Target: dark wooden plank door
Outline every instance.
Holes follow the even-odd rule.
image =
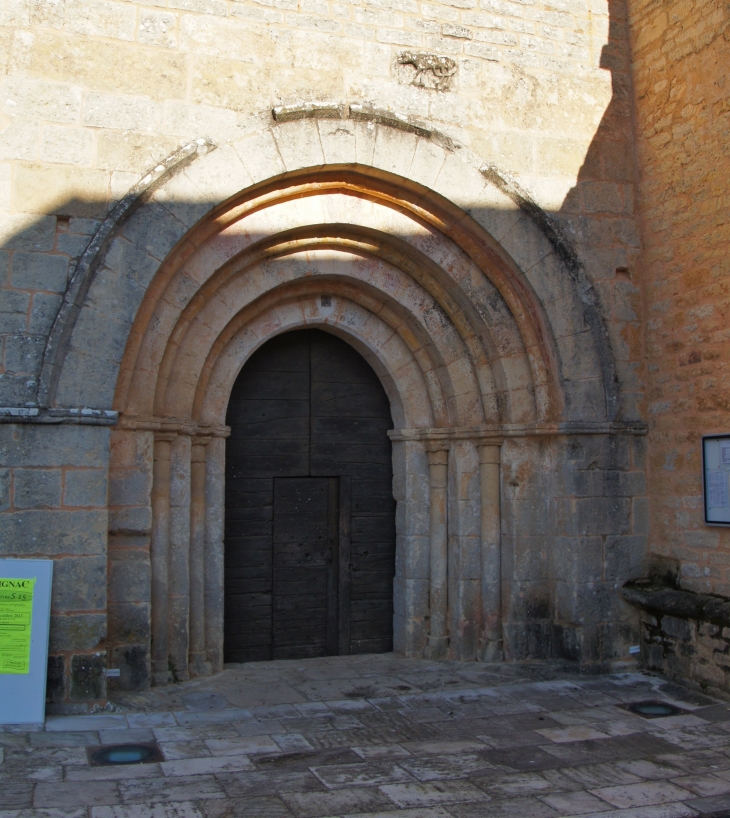
[[[393,428],[388,399],[375,373],[360,355],[343,340],[318,330],[302,330],[278,336],[255,353],[243,369],[232,390],[227,419],[232,429],[226,452],[225,577],[224,653],[227,662],[343,653],[384,652],[392,649],[392,585],[395,569],[395,505],[392,495],[391,445],[386,430]]]
[[[273,514],[273,632],[272,659],[284,659],[337,654],[338,595],[336,586],[339,515],[337,478],[301,478],[275,478],[274,483]]]
[[[395,504],[392,493],[392,448],[386,432],[393,427],[388,398],[377,376],[362,356],[348,344],[324,332],[316,332],[311,339],[311,417],[310,474],[337,474],[347,479],[349,491],[349,568],[345,592],[349,598],[343,609],[344,626],[349,632],[349,653],[386,652],[392,650],[393,586],[395,568]]]
[[[305,476],[309,474],[309,386],[310,374],[309,347],[284,334],[269,342],[251,357],[235,382],[230,398],[226,421],[232,432],[226,443],[224,598],[224,656],[227,663],[273,659],[273,526],[274,480],[276,476]]]

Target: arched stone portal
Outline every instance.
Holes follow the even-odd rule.
[[[109,644],[124,687],[137,687],[215,670],[222,667],[225,417],[233,384],[249,357],[269,339],[289,330],[320,326],[360,351],[380,379],[391,404],[397,545],[393,629],[395,650],[410,656],[473,658],[565,656],[588,662],[605,661],[619,648],[625,615],[612,600],[587,621],[583,598],[596,587],[571,571],[586,549],[603,549],[602,538],[587,543],[578,535],[590,529],[570,511],[577,469],[624,469],[626,442],[612,352],[596,300],[575,252],[549,219],[495,171],[444,137],[393,118],[289,121],[218,149],[203,141],[184,150],[151,173],[90,245],[59,314],[44,360],[39,399],[48,408],[111,405],[120,416],[112,435],[111,477],[121,488],[111,506]],[[609,582],[596,590],[607,598]]]

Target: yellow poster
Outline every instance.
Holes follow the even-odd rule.
[[[32,610],[34,588],[36,580],[28,578],[0,578],[0,674],[29,674]]]

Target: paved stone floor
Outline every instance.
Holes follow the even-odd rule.
[[[117,711],[90,716],[49,717],[44,730],[6,728],[0,734],[0,818],[195,818],[360,816],[364,818],[536,818],[579,815],[630,818],[672,818],[730,814],[730,738],[730,706],[673,685],[656,676],[633,673],[581,678],[550,667],[425,662],[384,655],[249,664],[230,668],[216,677],[116,699]],[[86,748],[131,742],[158,742],[164,762],[113,767],[90,766]],[[650,699],[669,701],[687,712],[650,721],[626,711],[625,704]]]

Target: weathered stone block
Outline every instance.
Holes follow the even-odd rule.
[[[50,651],[94,650],[107,635],[107,619],[105,614],[75,614],[73,615],[51,615],[50,642]]]
[[[162,135],[126,130],[104,130],[97,133],[97,158],[98,166],[107,170],[144,173],[175,150],[178,142],[173,138]]]
[[[133,243],[160,261],[164,259],[177,241],[181,238],[185,231],[185,226],[170,215],[162,206],[153,204],[137,215],[133,216],[124,228],[124,236]]]
[[[605,420],[606,414],[605,396],[602,381],[597,378],[574,381],[566,381],[565,386],[566,417],[571,420],[591,420],[600,421]]]
[[[115,540],[115,547],[111,554],[109,586],[110,592],[110,600],[116,602],[145,602],[150,600],[150,557],[147,549],[138,547],[130,548],[130,538],[117,538]],[[119,549],[120,540],[128,547]]]
[[[555,537],[552,554],[553,571],[556,580],[571,583],[600,581],[603,577],[603,538],[597,537]]]
[[[105,507],[107,503],[108,483],[106,470],[100,469],[70,469],[65,472],[64,481],[64,496],[63,501],[65,506],[90,507]]]
[[[150,533],[152,522],[152,515],[151,506],[144,506],[120,508],[111,508],[109,512],[109,528],[110,532],[133,533],[141,534]]]
[[[55,122],[76,123],[80,114],[82,97],[80,88],[56,82],[17,77],[6,78],[3,86],[2,107],[3,113],[15,117],[21,116],[33,120],[45,120]]]
[[[83,701],[104,699],[106,695],[106,653],[77,655],[71,656],[70,685],[70,699],[74,701]]]
[[[587,470],[578,469],[572,464],[567,462],[559,473],[560,481],[556,486],[556,494],[571,497],[593,497],[600,496],[604,493],[603,482],[603,473],[597,469]]]
[[[46,253],[13,253],[13,263],[11,273],[12,286],[22,290],[51,290],[61,293],[66,289],[66,282],[68,274],[68,259],[63,256],[50,255]]]
[[[44,293],[35,293],[33,296],[30,319],[28,329],[29,333],[36,333],[44,335],[48,334],[61,304],[61,296]]]
[[[661,619],[660,629],[663,633],[670,637],[687,642],[695,641],[697,635],[694,624],[691,621],[666,615]]]
[[[61,471],[57,469],[14,469],[14,504],[16,508],[60,507],[61,491]]]
[[[59,234],[57,241],[57,247],[58,251],[67,254],[74,260],[80,258],[87,248],[89,241],[89,236],[66,234]]]
[[[134,644],[149,644],[151,635],[150,622],[150,613],[151,607],[149,603],[124,603],[110,602],[108,610],[108,626],[109,638],[112,643],[125,645]]]
[[[57,391],[57,400],[61,405],[82,406],[90,406],[106,408],[112,405],[114,390],[118,375],[119,363],[115,360],[99,358],[93,355],[71,350],[67,357]],[[121,351],[110,340],[105,344],[113,355],[121,355]],[[79,338],[80,343],[88,344],[89,348],[93,350],[93,344],[89,338]],[[101,321],[106,320],[106,316],[100,315]]]
[[[0,159],[5,160],[21,159],[26,160],[32,160],[37,158],[37,147],[39,136],[38,122],[19,120],[8,124],[0,135]]]
[[[6,406],[23,406],[34,401],[36,382],[34,378],[29,378],[27,374],[0,374],[0,404]]]
[[[30,297],[27,293],[4,290],[2,300],[0,303],[0,332],[5,333],[17,333],[25,331]]]
[[[31,373],[35,375],[39,372],[46,341],[43,336],[33,335],[8,336],[5,340],[5,368],[8,373]]]
[[[601,534],[606,535],[628,534],[630,529],[630,500],[625,498],[586,498],[573,501],[574,514],[571,519],[565,521],[565,533],[576,536],[595,535]]]
[[[128,327],[133,321],[144,295],[144,290],[132,279],[119,273],[104,268],[96,276],[86,302],[88,309],[97,311],[103,315],[112,315],[116,326],[120,326],[122,332],[128,331]],[[107,355],[116,355],[116,349],[110,351],[106,350]]]
[[[0,462],[9,467],[46,467],[77,466],[89,468],[108,468],[109,429],[103,427],[68,425],[55,426],[29,425],[2,425],[0,429]]]
[[[617,591],[615,582],[599,582],[597,583],[580,583],[574,584],[556,583],[556,604],[557,618],[566,621],[583,624],[600,622],[620,618],[624,605]]]
[[[96,90],[117,94],[144,95],[156,99],[180,99],[184,97],[186,85],[186,57],[182,54],[110,39],[106,40],[38,27],[28,54],[32,73],[43,75],[52,72],[52,76]],[[62,120],[77,123],[81,94],[74,118]],[[149,70],[152,62],[156,70]]]
[[[94,146],[93,134],[86,129],[58,126],[45,126],[41,146],[41,159],[47,162],[80,165],[87,165],[91,164]],[[21,157],[25,158],[36,158],[34,157]]]
[[[120,677],[116,679],[110,679],[108,685],[111,690],[128,690],[143,691],[149,689],[150,683],[150,662],[149,649],[143,645],[126,645],[112,649],[110,667],[120,668]]]
[[[6,510],[10,505],[10,489],[12,472],[8,469],[0,469],[0,511]]]
[[[123,354],[125,344],[130,328],[129,316],[116,311],[115,307],[123,306],[120,304],[108,303],[106,310],[99,310],[90,305],[82,312],[77,320],[73,337],[71,343],[71,348],[74,352],[81,353],[88,359],[97,357],[115,363],[119,363]],[[95,405],[89,399],[88,404]],[[105,401],[102,405],[108,405]]]
[[[175,48],[177,44],[177,16],[173,13],[162,11],[153,11],[147,9],[140,14],[139,27],[137,38],[139,42],[148,45],[170,48]]]
[[[607,536],[605,540],[605,576],[606,580],[615,579],[624,583],[629,580],[646,576],[648,568],[648,548],[647,537],[642,535],[635,535],[631,536]]]
[[[0,213],[0,245],[6,249],[44,251],[53,250],[56,221],[52,216],[40,217],[36,215],[24,213]],[[8,207],[10,203],[8,199]]]
[[[54,562],[53,590],[52,595],[52,607],[55,612],[91,610],[102,610],[106,607],[107,595],[107,560],[105,555],[97,556],[71,557],[67,556]]]
[[[84,554],[89,555],[105,553],[108,518],[105,510],[93,511],[27,510],[0,515],[0,551],[3,555],[16,554],[28,555],[35,554],[50,556],[62,554]]]
[[[606,496],[618,496],[631,497],[646,494],[646,481],[644,471],[638,471],[627,472],[607,470],[603,472],[604,486],[604,492]]]
[[[86,126],[124,130],[141,131],[154,129],[157,115],[156,105],[147,98],[124,97],[113,95],[95,93],[87,95],[84,103],[83,122]]]
[[[152,473],[148,463],[143,462],[144,469],[116,469],[112,472],[109,484],[109,501],[112,505],[123,506],[143,505],[149,502],[152,485]]]
[[[552,654],[552,625],[548,623],[531,623],[521,624],[505,623],[503,630],[505,657],[511,661],[532,660],[546,658]]]
[[[62,654],[60,655],[52,655],[48,657],[48,664],[46,688],[46,701],[56,703],[63,701],[66,696],[66,690],[65,665],[66,657]]]
[[[396,575],[409,579],[422,579],[429,577],[430,545],[429,537],[418,536],[402,537],[398,535],[396,539]]]
[[[90,217],[106,215],[108,206],[109,173],[101,170],[61,165],[50,165],[31,163],[18,163],[14,174],[12,200],[16,210],[26,213]]]
[[[515,526],[515,535],[521,537],[544,536],[548,529],[549,521],[549,508],[548,495],[536,499],[516,500],[513,504],[512,512],[514,516]]]

